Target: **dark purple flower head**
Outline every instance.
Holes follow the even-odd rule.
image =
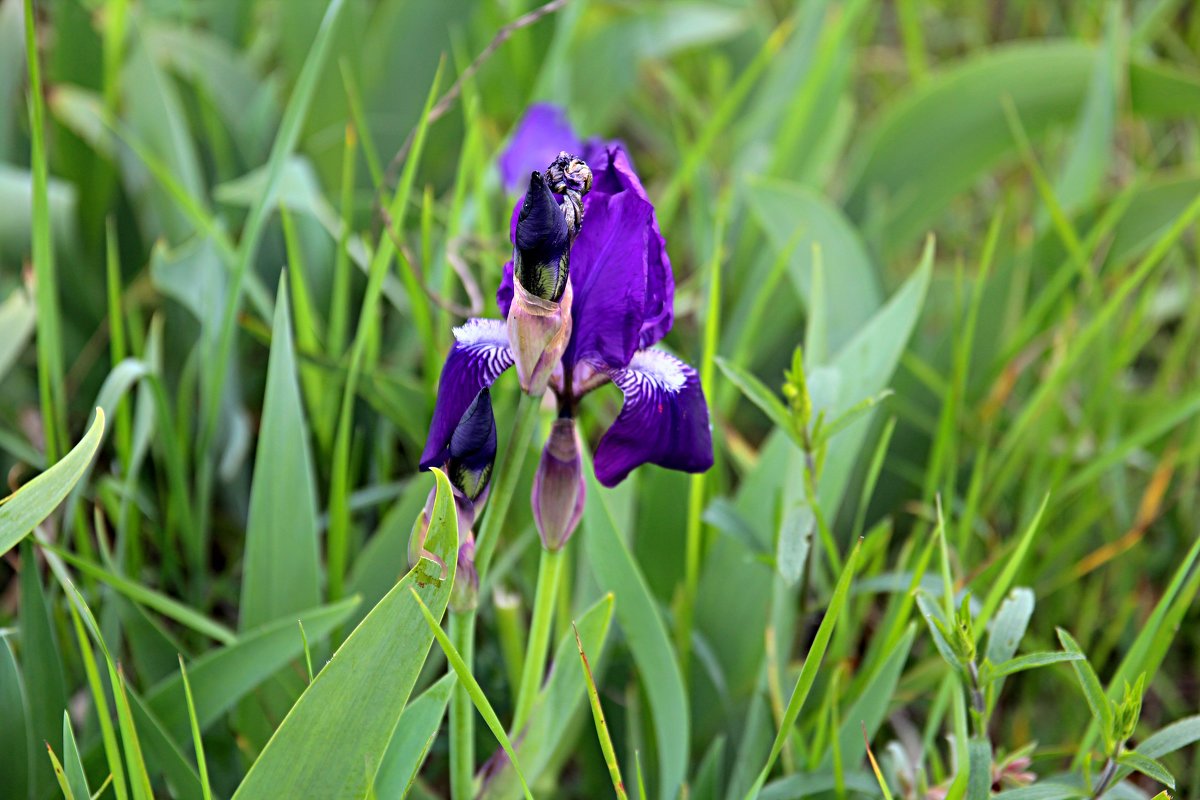
[[[497,450],[496,427],[490,397],[490,392],[486,387],[481,389],[462,416],[451,437],[448,449],[447,474],[454,488],[474,503],[488,486]]]
[[[514,283],[514,261],[506,264],[496,300],[509,323],[474,318],[455,330],[456,341],[444,367],[422,467],[435,465],[455,423],[482,387],[489,385],[519,357],[529,359],[521,333],[529,324],[530,293],[524,270],[525,254],[536,244],[527,235],[537,217],[539,231],[549,237],[536,243],[556,242],[557,221],[550,218],[545,191],[559,190],[565,199],[551,198],[571,231],[578,231],[569,249],[569,279],[558,310],[566,318],[558,330],[570,335],[562,350],[545,349],[557,359],[545,377],[558,398],[561,418],[570,419],[583,396],[604,383],[613,382],[624,394],[623,408],[596,448],[593,465],[598,481],[611,488],[644,462],[693,473],[709,469],[713,459],[708,412],[696,370],[664,351],[650,348],[667,334],[673,322],[674,281],[670,262],[652,203],[620,143],[588,142],[580,151],[591,176],[590,192],[583,196],[554,170],[568,148],[578,148],[578,139],[564,127],[561,112],[544,105],[531,108],[500,163],[504,172],[520,168],[524,176],[539,168],[533,158],[555,159],[544,174],[551,180],[531,181],[530,196],[519,200],[514,208],[511,232],[520,269]],[[562,527],[572,527],[573,507],[549,509],[566,515]],[[519,294],[520,316],[514,324],[514,296]]]

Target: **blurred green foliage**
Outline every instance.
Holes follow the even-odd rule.
[[[610,757],[637,796],[988,798],[1149,797],[1167,784],[1180,796],[1200,798],[1200,625],[1200,354],[1200,11],[1182,0],[1112,2],[785,0],[558,0],[540,11],[527,0],[0,0],[0,466],[17,494],[0,509],[0,797],[240,797],[293,796],[449,796],[450,718],[471,720],[465,687],[498,725],[510,722],[537,562],[527,468],[506,478],[512,511],[489,525],[500,538],[475,620],[451,633],[477,685],[457,685],[421,609],[440,620],[449,590],[425,561],[406,577],[408,536],[434,482],[416,473],[443,355],[464,309],[493,316],[511,206],[494,165],[514,125],[533,101],[561,104],[580,133],[624,140],[656,204],[679,286],[669,347],[705,370],[718,464],[701,479],[644,467],[614,491],[594,483],[556,601],[552,671],[513,750],[535,797],[599,797],[614,791]],[[512,379],[495,387],[501,444],[533,462]],[[479,789],[487,797],[521,796],[513,764],[496,757]],[[603,752],[588,707],[579,649],[589,658],[612,747]],[[461,539],[442,488],[431,538],[445,557]],[[580,422],[592,444],[620,407],[609,389]],[[486,726],[462,727],[481,764],[500,747]]]

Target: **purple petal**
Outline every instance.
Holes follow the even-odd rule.
[[[708,411],[697,373],[695,369],[662,350],[638,350],[627,368],[610,371],[610,377],[624,394],[625,402],[619,415],[600,441],[594,456],[595,475],[602,485],[612,487],[619,483],[636,467],[648,463],[686,472],[704,472],[713,465],[713,453]]]
[[[563,357],[564,369],[584,361],[613,370],[627,365],[637,349],[642,326],[646,292],[647,239],[652,206],[631,193],[623,192],[588,204],[582,229],[572,249],[570,276],[574,293],[572,306],[573,332]]]
[[[505,321],[486,319],[470,319],[463,325],[454,329],[455,343],[449,353],[441,374],[435,408],[420,466],[424,469],[445,464],[449,457],[449,446],[456,426],[481,389],[492,384],[500,374],[514,364],[508,341]]]
[[[605,233],[594,229],[600,226],[593,211],[599,206],[609,203],[613,197],[635,198],[650,207],[645,233],[644,279],[645,287],[640,314],[641,318],[635,348],[645,348],[659,341],[671,328],[673,320],[674,279],[666,245],[646,192],[620,143],[607,143],[592,139],[584,146],[583,155],[593,170],[594,181],[592,190],[584,199],[585,214],[581,233],[571,257],[571,279],[576,289],[576,309],[580,302],[578,289],[583,275],[590,271],[591,263],[585,260],[586,254],[579,252],[582,243],[589,239],[594,242]],[[502,314],[507,315],[512,296],[512,260],[505,264],[500,285],[497,291],[497,301]],[[510,236],[514,233],[521,205],[519,200],[512,214]],[[611,268],[611,261],[600,266],[606,270]],[[579,358],[583,358],[583,348],[577,348]],[[640,235],[640,231],[625,231],[633,235]],[[573,312],[578,324],[579,312]],[[607,362],[609,366],[620,366]]]
[[[509,192],[521,191],[527,185],[530,173],[535,170],[542,170],[562,151],[577,153],[582,149],[582,144],[574,132],[562,108],[547,103],[539,103],[529,107],[516,129],[508,146],[500,157],[499,166],[504,187]]]
[[[646,348],[662,339],[673,324],[674,279],[670,261],[656,215],[652,213],[650,219],[650,229],[647,239],[648,246],[646,279],[647,287],[639,348]],[[590,141],[585,151],[599,167],[593,166],[594,183],[592,191],[611,194],[630,192],[649,204],[649,198],[623,146],[619,142],[601,146]]]

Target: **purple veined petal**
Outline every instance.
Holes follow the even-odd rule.
[[[594,454],[594,471],[599,482],[608,487],[616,486],[635,468],[646,463],[686,472],[704,472],[713,465],[713,453],[708,411],[696,369],[663,351],[652,349],[638,351],[627,368],[610,371],[610,377],[623,393],[625,400],[620,414],[602,437]]]
[[[584,224],[571,252],[571,281],[574,292],[572,308],[573,333],[563,357],[564,369],[573,369],[577,363],[587,362],[610,369],[618,369],[627,365],[637,349],[642,326],[646,292],[647,239],[652,206],[631,193],[623,192],[588,203]]]
[[[513,357],[508,341],[506,324],[503,320],[472,319],[454,329],[455,343],[449,353],[441,374],[435,408],[427,440],[420,464],[421,470],[443,465],[448,459],[451,438],[462,416],[483,387],[491,385],[501,373],[513,365]]]
[[[567,120],[565,110],[549,103],[537,103],[529,107],[518,124],[508,145],[499,159],[499,166],[503,185],[510,193],[524,189],[533,170],[543,170],[562,150],[573,154],[583,150],[583,145]]]

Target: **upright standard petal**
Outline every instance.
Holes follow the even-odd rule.
[[[552,104],[538,103],[529,107],[516,129],[508,146],[500,157],[499,164],[503,184],[509,192],[522,189],[532,171],[542,169],[554,159],[560,151],[579,152],[582,148],[582,144],[574,132],[563,109]]]
[[[513,355],[509,346],[506,323],[500,320],[470,319],[463,325],[454,329],[455,343],[451,349],[441,374],[435,408],[425,448],[420,463],[422,469],[443,465],[449,460],[451,439],[460,421],[482,388],[490,386],[496,378],[513,364]]]
[[[686,472],[704,472],[713,465],[713,453],[708,411],[696,369],[663,351],[651,349],[637,352],[627,368],[610,371],[610,377],[624,394],[624,405],[619,415],[600,441],[594,456],[595,474],[600,483],[609,487],[617,485],[636,467],[648,463]]]
[[[564,369],[570,369],[582,361],[611,370],[626,366],[637,349],[642,326],[646,291],[647,240],[652,206],[631,193],[624,192],[594,201],[588,195],[585,221],[572,251],[572,285],[574,292],[572,311],[574,330],[563,357]]]
[[[646,274],[647,288],[643,313],[643,323],[639,338],[639,348],[646,348],[662,339],[673,325],[674,278],[671,264],[656,215],[652,212],[650,218],[650,230],[647,236],[647,267]],[[601,143],[589,142],[584,149],[584,156],[592,166],[594,178],[593,192],[611,194],[630,192],[647,203],[651,202],[621,142]]]

